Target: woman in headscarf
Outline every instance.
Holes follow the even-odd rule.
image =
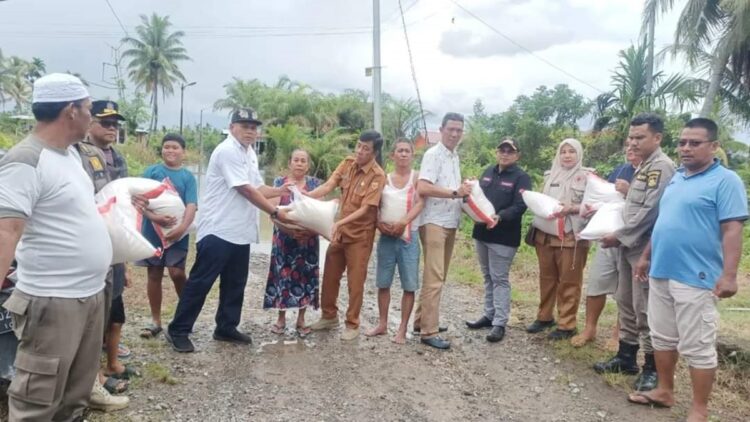
[[[576,334],[576,318],[580,301],[583,273],[590,242],[583,240],[577,241],[575,235],[584,227],[584,220],[578,215],[586,184],[587,174],[594,170],[582,167],[583,155],[583,148],[578,140],[570,138],[562,141],[559,146],[550,171],[545,172],[543,193],[559,200],[563,207],[554,220],[546,220],[540,217],[534,217],[531,242],[536,249],[539,264],[540,302],[536,320],[526,330],[530,333],[537,333],[555,325],[553,313],[556,304],[558,312],[557,329],[549,334],[548,338],[552,340],[564,340]]]

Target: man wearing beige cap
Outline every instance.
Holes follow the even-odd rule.
[[[104,281],[112,256],[112,247],[104,222],[99,216],[95,202],[93,184],[81,165],[81,158],[72,145],[84,138],[91,119],[89,94],[79,79],[67,74],[51,74],[34,81],[32,108],[37,123],[30,135],[11,149],[0,162],[0,273],[5,272],[15,255],[18,262],[18,282],[12,295],[3,305],[13,316],[14,330],[19,342],[15,361],[16,375],[8,389],[10,421],[74,420],[81,417],[89,398],[98,367],[104,319]]]

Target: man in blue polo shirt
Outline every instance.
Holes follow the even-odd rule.
[[[642,282],[649,282],[646,272],[651,259],[648,316],[658,376],[658,387],[650,392],[637,392],[630,395],[629,400],[634,403],[669,407],[674,404],[673,381],[678,355],[682,355],[689,365],[693,390],[693,401],[687,421],[708,421],[708,402],[718,364],[716,346],[718,312],[716,306],[717,299],[732,297],[737,291],[737,271],[742,249],[742,233],[744,221],[748,218],[746,190],[740,178],[733,172],[720,165],[714,155],[718,148],[717,125],[711,119],[697,118],[686,123],[678,142],[682,165],[666,188],[659,204],[660,212],[653,231],[650,244],[644,252],[636,268],[636,277]]]

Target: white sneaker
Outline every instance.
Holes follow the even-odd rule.
[[[347,327],[344,331],[340,336],[341,340],[346,341],[350,341],[354,340],[359,337],[360,331],[359,333],[359,329],[352,329]]]
[[[339,323],[338,318],[330,319],[326,319],[322,318],[317,321],[309,326],[313,331],[325,330],[329,330],[338,327]]]
[[[93,386],[89,402],[89,407],[93,409],[100,410],[106,412],[114,411],[126,408],[129,404],[129,398],[126,396],[116,396],[112,395],[101,385],[97,376]]]

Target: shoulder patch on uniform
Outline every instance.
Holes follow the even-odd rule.
[[[370,190],[377,190],[379,188],[380,184],[379,182],[371,182],[370,186]]]
[[[647,187],[650,188],[654,188],[658,187],[662,171],[660,170],[652,170],[647,173]]]

